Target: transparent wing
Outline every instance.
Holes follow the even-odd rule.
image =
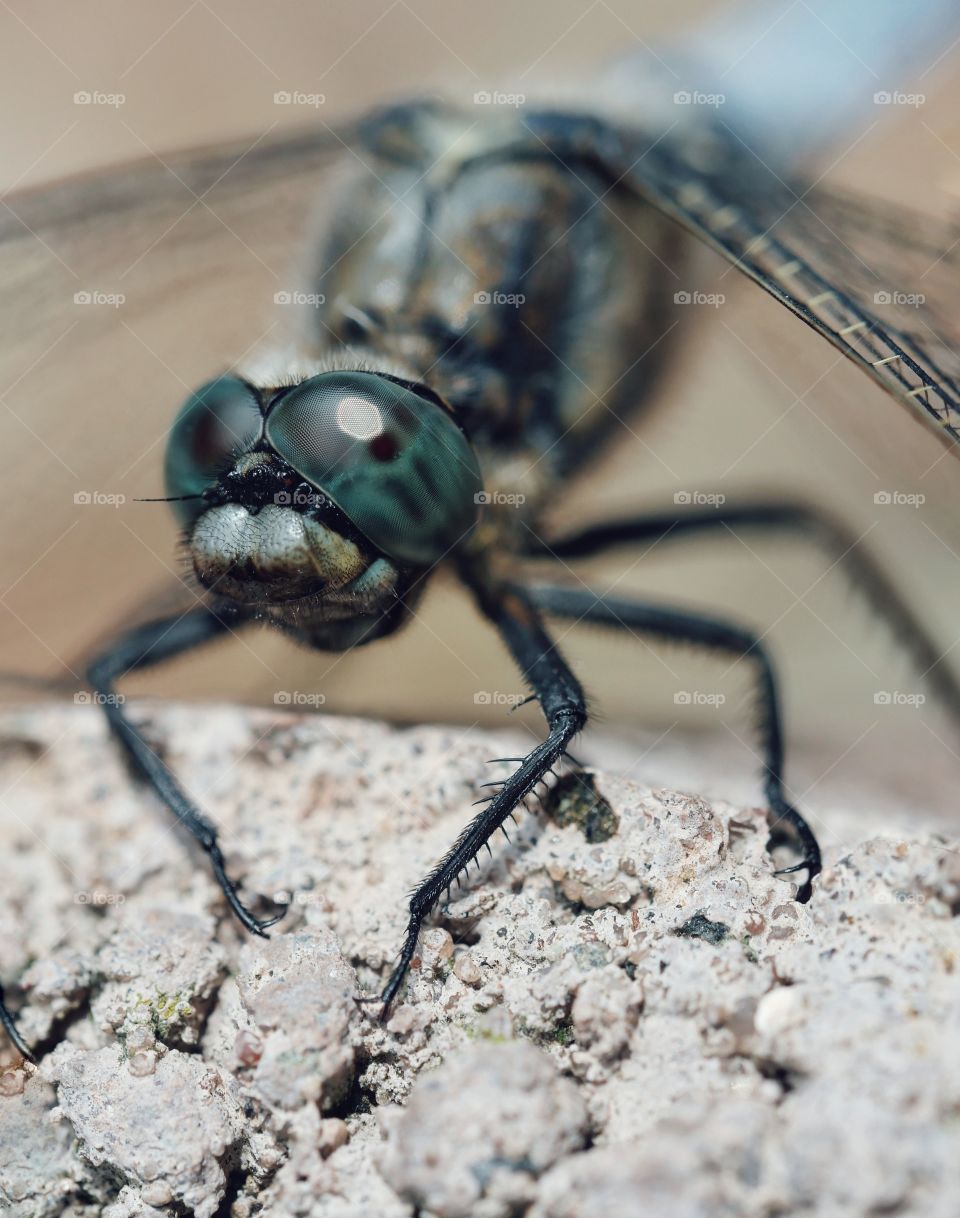
[[[616,155],[619,174],[650,200],[715,249],[841,351],[952,445],[960,441],[960,334],[956,306],[960,228],[894,208],[861,201],[779,176],[757,160],[729,128],[718,125],[698,132],[660,138],[621,132],[608,141],[604,156]]]
[[[190,388],[261,342],[271,342],[282,332],[289,310],[274,305],[275,295],[299,286],[293,279],[324,182],[352,134],[318,127],[303,136],[283,136],[154,160],[9,197],[0,206],[0,306],[5,327],[0,352],[0,448],[9,455],[4,472],[4,499],[16,507],[17,527],[4,529],[1,670],[69,673],[88,647],[149,601],[155,613],[182,571],[176,557],[176,530],[165,505],[135,503],[136,497],[160,495],[163,443],[172,416]]]
[[[6,310],[1,372],[16,370],[19,343],[48,340],[58,324],[87,326],[86,335],[114,327],[116,317],[96,307],[98,295],[123,295],[122,305],[142,302],[148,294],[153,312],[180,312],[189,305],[186,288],[202,284],[211,273],[251,276],[256,268],[275,281],[289,274],[289,260],[303,239],[304,219],[316,195],[321,174],[352,139],[352,131],[336,132],[321,126],[303,135],[264,138],[137,163],[6,198],[0,206],[0,245],[6,269],[0,289]],[[94,296],[85,312],[77,311],[84,292]]]

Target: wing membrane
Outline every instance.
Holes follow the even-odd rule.
[[[894,208],[865,202],[780,176],[758,159],[735,132],[719,123],[678,124],[667,133],[615,128],[590,116],[530,115],[527,126],[534,138],[562,158],[592,158],[602,164],[617,183],[626,183],[710,246],[820,334],[953,446],[960,441],[960,332],[955,314],[957,260],[960,255],[960,228]]]
[[[639,189],[819,333],[951,444],[960,442],[960,342],[949,293],[957,294],[949,279],[956,276],[960,230],[892,208],[782,180],[732,153],[733,138],[717,142],[728,153],[717,152],[717,162],[728,162],[722,172],[703,172],[680,142],[664,141],[637,155],[629,170]]]
[[[318,198],[349,134],[318,128],[304,135],[284,135],[122,167],[11,197],[0,206],[0,307],[5,328],[0,353],[0,449],[14,457],[5,468],[5,496],[18,506],[19,525],[4,532],[4,623],[0,670],[67,671],[89,642],[138,609],[147,590],[175,584],[180,574],[173,521],[164,505],[134,503],[135,497],[162,495],[162,452],[171,418],[190,388],[243,355],[249,347],[283,333],[290,310],[274,305],[276,292],[300,286],[298,267]],[[122,509],[76,506],[75,495],[96,492],[125,497]]]

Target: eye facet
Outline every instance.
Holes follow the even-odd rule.
[[[428,565],[438,560],[469,531],[476,519],[476,494],[483,489],[480,469],[472,447],[443,407],[384,377],[372,373],[336,372],[312,377],[278,400],[268,413],[265,434],[272,447],[301,476],[329,496],[368,539],[389,558],[413,565]]]
[[[168,496],[199,495],[213,484],[233,455],[249,449],[259,437],[262,417],[258,401],[251,387],[237,377],[226,375],[209,382],[190,395],[175,419],[168,441],[165,464],[165,479]],[[199,500],[188,500],[173,506],[184,523],[196,517],[203,508]]]

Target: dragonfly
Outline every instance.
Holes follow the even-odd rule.
[[[810,533],[840,557],[893,627],[940,700],[960,716],[960,686],[910,602],[840,523],[813,507],[775,500],[630,514],[556,534],[543,521],[557,495],[651,399],[673,354],[673,286],[660,268],[683,264],[694,242],[705,243],[851,361],[952,450],[960,441],[960,350],[950,298],[927,291],[902,302],[880,299],[878,285],[901,286],[906,252],[949,264],[960,233],[882,205],[837,195],[783,170],[743,130],[706,111],[670,126],[611,118],[584,108],[489,106],[479,112],[429,97],[388,105],[339,130],[267,140],[245,158],[239,180],[268,193],[312,178],[338,152],[351,168],[299,273],[309,307],[291,343],[225,368],[189,393],[169,427],[164,460],[165,498],[178,516],[196,603],[129,628],[96,653],[86,672],[111,729],[137,771],[202,849],[230,910],[247,931],[264,937],[285,912],[261,911],[228,872],[216,827],[151,747],[116,691],[120,680],[256,625],[278,629],[309,649],[334,653],[386,642],[411,620],[434,573],[453,572],[502,640],[547,722],[543,737],[481,801],[480,810],[411,894],[399,956],[378,997],[385,1015],[399,994],[427,919],[494,836],[570,755],[589,718],[583,688],[550,632],[553,619],[688,645],[748,661],[754,671],[770,846],[794,852],[776,874],[797,877],[796,900],[811,901],[823,861],[816,835],[785,789],[785,741],[776,668],[760,634],[714,613],[602,592],[542,575],[599,554],[744,526],[769,533]],[[98,196],[81,189],[76,215],[106,206],[125,219],[150,206],[141,189],[125,195],[122,178]],[[231,152],[199,154],[177,168],[200,196],[237,164]],[[31,1053],[0,990],[0,1023],[24,1057]]]

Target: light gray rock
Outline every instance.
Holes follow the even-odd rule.
[[[762,1157],[759,1151],[771,1113],[764,1106],[736,1100],[721,1107],[703,1105],[697,1118],[680,1121],[664,1120],[641,1139],[630,1139],[567,1158],[544,1177],[529,1218],[643,1218],[646,1214],[664,1218],[714,1218],[717,1214],[755,1218],[775,1212],[776,1190],[768,1189],[762,1174]]]
[[[352,968],[342,959],[336,938],[330,931],[305,929],[247,945],[241,950],[238,995],[253,1027],[239,1033],[233,1049],[241,1066],[252,1066],[248,1090],[269,1107],[292,1110],[311,1102],[325,1111],[341,1100],[354,1081],[354,1050],[350,1039],[359,1020],[357,979]]]
[[[0,1201],[17,1218],[151,1218],[176,1211],[236,1218],[413,1218],[416,1206],[432,1218],[585,1218],[809,1215],[954,1218],[960,1199],[960,865],[956,839],[925,830],[918,807],[909,839],[872,820],[870,796],[823,829],[827,863],[809,906],[796,905],[791,882],[774,876],[762,810],[644,786],[617,775],[615,760],[590,784],[562,783],[541,813],[528,813],[441,905],[423,936],[406,985],[385,1024],[376,1005],[356,1002],[383,985],[403,937],[406,895],[464,827],[481,786],[509,770],[486,759],[516,754],[528,737],[220,708],[134,705],[157,749],[220,827],[227,864],[247,895],[287,901],[288,914],[265,941],[244,934],[229,915],[201,857],[129,775],[92,707],[47,707],[6,713],[0,779],[13,795],[0,809],[0,851],[9,861],[0,890],[0,972],[27,1038],[47,1048],[39,1073],[0,1045]]]
[[[53,1113],[69,1121],[77,1137],[79,1153],[96,1168],[107,1164],[138,1189],[143,1203],[157,1208],[178,1202],[200,1218],[211,1218],[218,1208],[225,1187],[224,1161],[239,1141],[243,1127],[240,1104],[229,1080],[194,1056],[174,1050],[159,1053],[148,1049],[127,1058],[119,1046],[87,1052],[64,1043],[45,1061],[45,1072],[57,1086],[58,1107]]]
[[[5,1069],[0,1078],[0,1208],[12,1218],[45,1218],[60,1214],[74,1192],[78,1175],[74,1168],[70,1130],[51,1119],[50,1113],[54,1103],[54,1090],[31,1068]]]
[[[92,1006],[92,1017],[99,1027],[124,1039],[147,1026],[158,1039],[174,1044],[196,1044],[200,1027],[225,972],[224,951],[214,940],[215,919],[163,908],[120,910],[119,925],[98,953],[94,966],[101,982]]]
[[[555,1063],[529,1042],[481,1043],[451,1056],[437,1070],[421,1075],[404,1109],[384,1111],[382,1118],[388,1141],[379,1165],[383,1176],[400,1196],[442,1218],[502,1218],[525,1208],[533,1198],[536,1179],[558,1159],[583,1146],[587,1135],[587,1111],[574,1083],[559,1076]]]

